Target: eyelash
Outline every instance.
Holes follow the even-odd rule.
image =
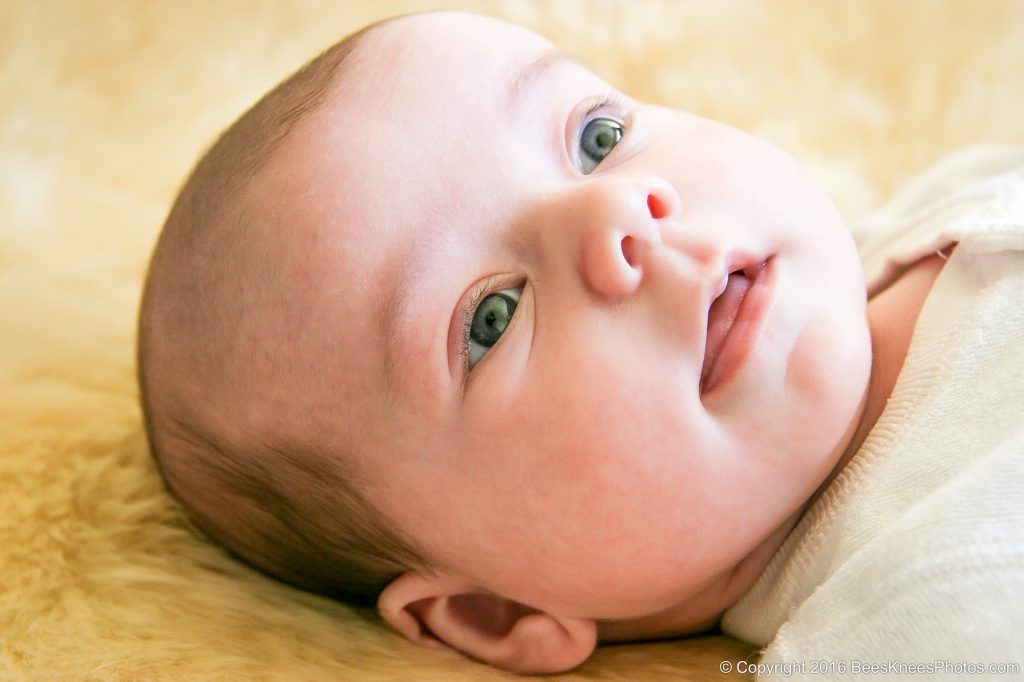
[[[470,335],[473,321],[477,308],[484,298],[495,290],[496,277],[490,277],[477,288],[465,308],[463,318],[463,330],[461,346],[459,353],[463,358],[463,367],[466,374],[470,372],[469,361]]]
[[[578,140],[583,128],[586,124],[589,116],[600,109],[607,107],[621,110],[624,106],[624,99],[622,95],[609,86],[605,91],[600,100],[586,111],[581,118],[576,137]]]
[[[463,369],[466,376],[470,372],[469,363],[469,352],[471,337],[472,322],[479,304],[489,295],[498,289],[495,285],[498,277],[490,277],[475,290],[465,308],[463,313],[462,336],[459,353],[463,359]],[[584,127],[588,122],[589,117],[597,111],[604,108],[620,109],[624,107],[624,97],[612,88],[608,88],[597,102],[588,108],[584,114],[580,117],[575,136],[578,143]]]

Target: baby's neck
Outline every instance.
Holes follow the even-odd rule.
[[[868,301],[867,311],[872,343],[872,368],[868,387],[863,399],[859,419],[844,436],[849,438],[848,446],[827,478],[803,506],[731,570],[716,578],[707,588],[684,603],[641,618],[599,622],[599,642],[628,641],[695,634],[716,626],[723,611],[747,591],[761,574],[771,558],[799,520],[855,454],[881,415],[893,391],[906,357],[920,311],[933,284],[955,245],[942,254],[926,257],[906,268],[891,284]]]

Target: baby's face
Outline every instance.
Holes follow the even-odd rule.
[[[310,383],[296,390],[296,414],[325,441],[366,467],[370,499],[396,524],[467,580],[518,601],[571,616],[617,618],[651,612],[683,600],[729,572],[795,516],[833,467],[856,427],[871,367],[863,274],[851,236],[830,200],[791,157],[757,137],[687,113],[634,101],[527,30],[486,18],[446,13],[405,18],[372,33],[353,55],[334,97],[297,129],[253,188],[258,213],[282,231],[283,271],[299,299],[288,336],[293,360],[311,365]],[[733,269],[755,279],[721,352],[707,352],[710,305]],[[712,327],[729,322],[728,305],[712,315]],[[736,279],[722,300],[741,294],[746,284]]]

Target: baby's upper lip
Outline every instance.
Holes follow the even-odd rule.
[[[724,266],[717,283],[713,283],[710,290],[712,294],[707,300],[707,311],[709,311],[712,303],[724,292],[728,284],[729,274],[739,272],[749,279],[761,264],[767,261],[767,257],[763,257],[746,251],[731,251],[723,260]]]
[[[709,311],[712,303],[727,289],[729,273],[727,270],[720,278],[720,283],[714,290],[708,301],[708,307]]]

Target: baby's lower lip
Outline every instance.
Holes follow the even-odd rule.
[[[757,267],[754,272],[748,272],[749,278],[739,274],[731,274],[726,289],[712,304],[709,310],[707,331],[700,389],[701,394],[708,394],[726,383],[736,375],[752,351],[768,308],[773,298],[775,279],[771,257]]]

